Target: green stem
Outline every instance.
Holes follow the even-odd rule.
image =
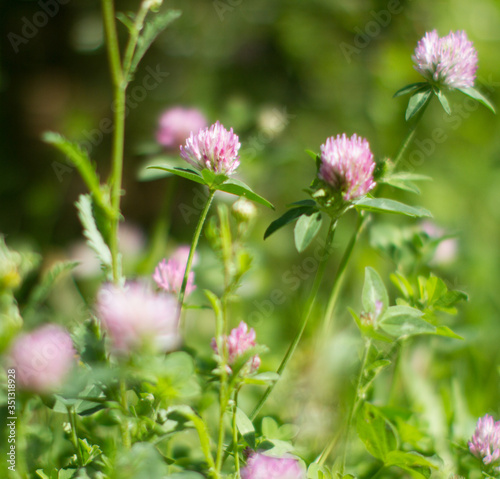
[[[371,347],[371,339],[366,339],[362,362],[357,379],[356,384],[355,393],[349,411],[346,424],[344,444],[343,443],[343,448],[341,464],[341,468],[340,472],[344,475],[347,452],[349,436],[353,418],[356,411],[359,405],[360,398],[359,396],[361,383],[363,378],[369,354]]]
[[[420,110],[410,126],[406,136],[404,139],[394,160],[394,171],[402,158],[406,150],[411,143],[416,133],[417,128],[423,116],[425,111],[430,103],[431,100],[434,95],[430,95],[423,107]]]
[[[125,415],[128,416],[129,412],[127,397],[126,383],[124,379],[120,379],[120,403],[123,411]],[[130,449],[131,445],[131,440],[128,419],[126,416],[125,421],[125,422],[121,424],[122,432],[122,438],[125,449]]]
[[[278,375],[281,377],[296,349],[300,341],[305,330],[315,305],[316,298],[320,288],[321,282],[330,253],[330,251],[333,240],[337,222],[337,218],[332,218],[329,228],[325,244],[325,248],[323,256],[320,261],[313,284],[306,309],[306,313],[303,320],[300,328],[296,334],[285,355],[277,371]],[[257,405],[251,414],[249,419],[254,420],[273,390],[278,381],[270,385],[267,389]]]
[[[234,402],[232,422],[233,437],[234,453],[235,469],[236,475],[236,479],[240,479],[240,465],[239,461],[238,442],[238,431],[236,423],[236,415],[238,403],[238,395],[239,389],[237,388],[234,394]]]
[[[376,478],[385,470],[386,466],[384,465],[382,465],[372,477],[372,479],[375,479]]]
[[[227,329],[227,299],[225,294],[221,297],[222,309],[221,313],[216,323],[216,336],[219,350],[222,360],[220,365],[221,375],[220,383],[219,406],[220,407],[219,414],[218,437],[216,459],[215,469],[216,473],[220,474],[224,460],[223,453],[224,455],[224,417],[228,404],[231,392],[231,385],[228,385],[227,369],[228,359],[228,351],[226,342],[224,339]]]
[[[145,6],[145,2],[142,2],[139,11],[136,16],[133,30],[130,31],[130,36],[125,51],[123,65],[124,78],[126,81],[130,81],[131,66],[133,58],[136,48],[139,35],[142,30],[144,25],[144,21],[148,12],[149,12],[149,8]]]
[[[228,396],[227,377],[224,373],[221,378],[220,395],[220,403],[218,431],[217,453],[216,457],[215,470],[217,474],[220,474],[222,466],[223,461],[224,445],[224,417],[227,407],[229,398]]]
[[[334,311],[340,290],[344,280],[347,266],[354,248],[365,225],[366,225],[369,215],[359,213],[357,224],[339,264],[330,295],[324,320],[321,338],[326,338],[330,329]]]
[[[184,301],[186,288],[189,274],[190,273],[194,255],[201,233],[204,224],[209,210],[215,194],[215,190],[210,190],[208,198],[204,208],[199,218],[194,235],[192,240],[189,254],[188,259],[178,300],[179,304],[178,311],[178,318],[180,318]]]
[[[125,119],[125,97],[127,84],[123,76],[115,19],[115,12],[113,0],[102,0],[102,5],[107,48],[113,86],[114,124],[111,173],[108,182],[110,187],[111,205],[113,213],[110,219],[111,227],[109,244],[112,258],[112,273],[114,282],[118,284],[121,274],[119,264],[118,233],[120,214],[120,199],[122,183],[124,145]]]
[[[76,429],[76,420],[74,408],[71,406],[67,406],[67,411],[71,429],[71,441],[75,450],[79,467],[83,467],[84,463],[81,451],[78,440]]]
[[[320,466],[324,464],[326,460],[338,441],[341,435],[341,431],[339,430],[323,450],[320,455],[314,462],[319,464]]]

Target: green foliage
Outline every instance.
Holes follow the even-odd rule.
[[[101,263],[101,267],[108,280],[112,280],[112,256],[109,248],[97,227],[93,212],[92,201],[89,195],[80,195],[78,202],[76,204],[80,221],[83,227],[83,234],[87,241],[88,246],[92,249]]]
[[[294,231],[295,246],[298,252],[301,253],[307,248],[318,233],[322,224],[322,216],[320,212],[315,212],[309,215],[305,215],[300,216],[296,223]]]
[[[250,448],[255,449],[255,429],[251,420],[247,416],[240,408],[236,408],[236,425],[239,431],[243,438]]]
[[[494,113],[496,113],[495,107],[493,105],[490,100],[487,99],[478,89],[471,87],[469,88],[459,88],[460,91],[471,98],[478,101],[489,109]]]
[[[217,175],[209,170],[206,169],[202,170],[201,174],[192,169],[186,168],[158,166],[151,166],[147,168],[166,171],[173,174],[207,186],[211,191],[223,191],[240,197],[244,197],[250,200],[270,208],[274,209],[273,205],[264,198],[256,193],[247,185],[241,181],[221,174]]]
[[[417,113],[422,112],[424,108],[428,103],[432,96],[432,89],[429,84],[425,84],[425,85],[415,91],[410,98],[407,109],[405,113],[405,118],[407,122],[414,117]]]
[[[129,75],[132,77],[140,62],[145,54],[161,32],[163,32],[170,24],[181,16],[181,12],[177,10],[166,10],[168,11],[153,14],[150,20],[146,22],[143,29],[138,38],[137,45],[131,64]],[[129,30],[134,28],[132,23],[128,23]]]
[[[392,172],[389,174],[384,176],[377,181],[380,183],[387,184],[396,188],[418,194],[420,194],[420,190],[414,183],[414,181],[428,181],[433,179],[425,175],[413,173],[405,172]]]
[[[79,145],[68,140],[58,133],[52,132],[45,132],[42,137],[43,141],[54,146],[60,151],[74,164],[93,197],[99,205],[112,218],[114,214],[112,211],[109,201],[103,193],[97,173],[86,151],[82,149]]]
[[[311,200],[305,200],[308,204],[293,208],[284,213],[282,216],[272,222],[266,230],[264,235],[264,239],[268,238],[271,235],[279,229],[288,224],[292,222],[297,220],[304,215],[313,215],[317,210],[315,207],[315,202]],[[311,202],[314,206],[309,206]]]
[[[319,465],[315,463],[311,463],[307,470],[307,479],[332,479],[332,475],[328,468],[327,467],[323,465]]]
[[[385,213],[398,214],[417,218],[426,217],[432,217],[431,213],[426,209],[421,207],[415,207],[403,204],[394,200],[383,198],[362,198],[354,202],[356,209],[370,212]]]
[[[109,473],[109,479],[149,479],[155,477],[164,477],[167,473],[167,467],[161,455],[151,443],[135,443],[129,451],[123,450],[116,460],[112,470]]]

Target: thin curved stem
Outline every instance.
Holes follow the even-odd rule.
[[[232,422],[233,435],[234,457],[235,465],[236,479],[240,479],[240,465],[239,461],[238,442],[238,431],[236,423],[236,415],[238,403],[238,395],[239,389],[237,388],[234,393],[234,402]]]
[[[416,133],[417,128],[431,100],[434,95],[430,95],[423,107],[420,110],[410,126],[406,136],[404,139],[394,160],[394,170],[395,170],[403,156],[408,147],[411,143]]]
[[[327,337],[327,334],[330,329],[334,311],[340,290],[344,280],[347,266],[354,248],[358,240],[360,235],[368,220],[369,216],[360,212],[358,218],[356,227],[346,248],[339,264],[332,288],[323,322],[322,336],[323,338]]]
[[[219,414],[218,435],[217,448],[217,452],[215,466],[215,470],[219,475],[221,470],[223,461],[224,445],[223,443],[224,439],[224,417],[227,407],[229,398],[228,393],[227,377],[224,375],[221,379],[220,401],[219,408],[220,406]]]
[[[75,411],[73,406],[67,406],[68,419],[70,424],[71,430],[70,438],[76,453],[77,460],[79,467],[83,467],[84,463],[81,450],[79,445],[78,440],[76,429],[76,422]]]
[[[191,244],[190,250],[181,288],[178,300],[179,304],[178,309],[178,319],[180,316],[184,302],[186,289],[189,275],[191,269],[194,256],[201,233],[204,224],[215,194],[215,190],[210,190],[208,198],[204,208],[199,218],[193,238]]]
[[[305,314],[300,328],[296,334],[277,370],[278,375],[281,377],[296,349],[302,337],[314,308],[316,298],[320,288],[321,283],[328,259],[330,255],[330,251],[337,223],[338,218],[332,218],[325,243],[324,253],[318,266],[306,309],[306,314]],[[254,420],[261,409],[272,392],[277,382],[277,381],[270,385],[267,389],[257,405],[249,416],[251,420]]]
[[[343,445],[343,449],[341,463],[341,468],[340,472],[344,475],[348,443],[353,417],[359,405],[359,397],[360,387],[367,363],[367,361],[371,347],[371,339],[367,339],[365,343],[363,357],[360,368],[356,383],[355,393],[349,411],[346,423],[345,432],[345,436]]]
[[[130,36],[125,51],[123,65],[124,81],[130,81],[131,68],[132,64],[133,57],[136,50],[137,43],[139,35],[143,28],[146,16],[149,11],[149,7],[146,6],[146,2],[142,2],[139,10],[137,14],[134,22],[133,27],[130,32]]]
[[[320,465],[320,466],[324,464],[326,460],[338,441],[341,435],[341,430],[339,430],[332,438],[331,440],[316,459],[314,462]]]

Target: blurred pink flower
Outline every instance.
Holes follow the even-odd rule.
[[[476,74],[478,58],[472,42],[468,40],[466,33],[464,31],[450,32],[447,36],[440,38],[436,30],[427,33],[418,43],[412,58],[415,64],[414,68],[428,80],[450,88],[464,88],[473,87]]]
[[[190,246],[188,245],[184,245],[177,247],[177,249],[171,254],[170,258],[174,259],[179,262],[185,264],[187,264],[189,254],[190,250]],[[193,258],[192,266],[196,266],[198,263],[198,254],[199,253],[195,252]]]
[[[208,169],[217,174],[231,175],[239,165],[239,161],[238,152],[241,145],[238,136],[234,133],[232,127],[228,132],[218,121],[209,128],[206,128],[196,133],[192,133],[186,141],[185,147],[181,147],[181,157],[193,166],[199,170]]]
[[[320,179],[324,181],[334,188],[342,193],[342,196],[345,201],[352,201],[368,193],[376,184],[373,179],[373,173],[375,166],[373,159],[373,155],[366,139],[359,137],[355,134],[349,139],[344,133],[343,136],[331,137],[326,140],[325,144],[321,145],[321,164],[318,175]]]
[[[195,109],[189,109],[181,107],[175,107],[165,111],[161,116],[159,122],[159,128],[156,135],[157,140],[159,144],[167,148],[177,148],[184,143],[192,132],[197,132],[201,129],[207,127],[207,120],[201,112]]]
[[[469,449],[472,454],[482,460],[485,465],[492,465],[500,459],[500,421],[495,422],[492,416],[486,415],[483,417],[478,419],[476,429],[472,438],[468,443]],[[500,473],[500,467],[497,463],[496,471]]]
[[[20,388],[42,394],[52,392],[61,387],[71,369],[76,363],[75,357],[76,353],[69,333],[62,327],[52,324],[47,324],[29,333],[20,335],[14,342],[9,354],[10,366],[16,370],[16,384]]]
[[[189,246],[182,246],[175,251],[169,260],[163,259],[157,266],[153,275],[153,278],[157,285],[168,293],[177,294],[180,292],[186,267],[190,249]],[[185,294],[186,297],[190,295],[196,288],[194,284],[194,272],[190,271],[188,278]],[[193,262],[194,263],[196,259],[196,254]]]
[[[434,255],[431,261],[431,264],[442,265],[450,263],[456,259],[458,250],[458,242],[456,238],[448,238],[439,242],[435,250]],[[421,223],[422,230],[432,239],[439,239],[445,235],[445,231],[434,223],[434,222],[427,220]]]
[[[173,296],[162,292],[157,294],[148,289],[145,285],[135,282],[128,282],[123,288],[110,284],[102,285],[97,298],[97,314],[109,336],[114,350],[119,353],[127,354],[134,350],[139,349],[146,344],[151,345],[156,349],[165,352],[173,350],[179,345],[181,340],[178,329],[177,308],[177,301]]]
[[[306,474],[304,469],[300,464],[298,460],[290,456],[282,457],[274,457],[259,453],[253,453],[249,458],[246,465],[241,471],[241,475],[242,479],[306,479]]]
[[[230,365],[234,364],[239,357],[247,350],[256,346],[256,333],[252,327],[249,331],[246,322],[241,321],[238,327],[233,329],[232,330],[229,336],[224,336],[224,341],[228,356],[228,364]],[[250,372],[256,371],[260,366],[261,361],[258,355],[256,355],[249,359]],[[218,354],[218,349],[216,339],[213,337],[211,345],[215,352]]]

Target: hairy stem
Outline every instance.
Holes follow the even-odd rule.
[[[282,375],[294,353],[302,337],[314,308],[316,299],[318,294],[330,251],[333,240],[337,222],[337,218],[332,218],[328,231],[323,256],[320,261],[313,284],[302,323],[287,351],[277,371],[278,375]],[[254,420],[273,390],[278,381],[269,386],[262,397],[259,402],[250,415],[250,419]]]
[[[114,123],[111,173],[108,181],[110,189],[112,213],[111,222],[111,229],[109,243],[112,259],[112,273],[114,282],[118,284],[120,277],[118,242],[118,231],[120,215],[120,200],[122,181],[124,144],[125,118],[125,104],[126,82],[123,76],[115,19],[115,12],[113,0],[102,0],[102,7],[107,49],[110,67],[113,89]]]

